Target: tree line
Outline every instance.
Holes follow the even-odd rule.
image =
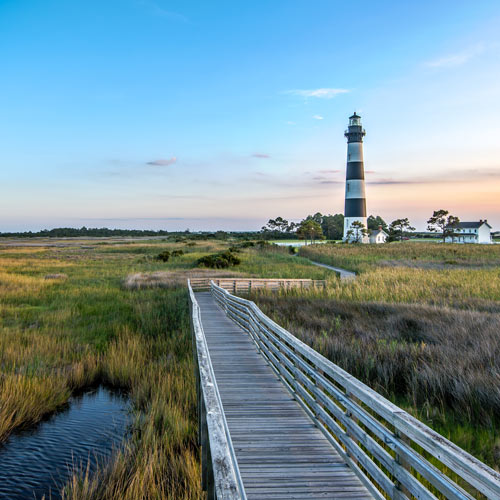
[[[187,239],[228,239],[229,237],[239,239],[293,239],[297,238],[312,241],[324,239],[333,240],[342,240],[344,228],[344,214],[324,215],[318,212],[313,215],[309,215],[300,222],[289,221],[282,217],[271,218],[259,231],[251,232],[232,231],[234,232],[218,231],[213,232],[207,231],[193,233],[188,230],[182,231],[121,229],[97,228],[62,228],[46,229],[35,232],[30,231],[22,232],[0,232],[0,237],[52,237],[56,238],[65,237],[149,237],[160,236]],[[389,224],[379,215],[370,215],[367,219],[367,228],[361,223],[353,223],[351,227],[351,241],[359,242],[371,231],[381,228],[388,234],[388,241],[400,241],[419,235],[412,226],[408,218],[397,218]],[[460,222],[459,218],[451,214],[446,210],[441,209],[433,212],[432,216],[428,219],[428,230],[434,233],[444,241],[448,238],[455,239]]]
[[[261,228],[261,234],[264,239],[286,239],[295,237],[313,242],[317,240],[341,240],[344,236],[344,214],[324,215],[318,212],[313,215],[309,215],[300,222],[290,222],[282,217],[271,219]],[[381,229],[387,233],[387,241],[402,241],[418,235],[407,217],[395,219],[389,225],[380,215],[370,215],[367,219],[367,228],[363,223],[356,221],[352,223],[347,235],[348,241],[359,242],[372,231]],[[451,214],[447,210],[441,209],[434,212],[427,222],[429,231],[438,234],[445,242],[450,236],[453,242],[460,222],[459,218]]]
[[[33,231],[17,232],[0,232],[0,236],[5,237],[23,237],[27,238],[34,237],[98,237],[123,236],[132,236],[136,237],[145,236],[165,236],[171,234],[165,230],[157,230],[159,231],[149,230],[121,229],[97,228],[88,228],[84,226],[80,228],[60,228],[46,229],[34,232]]]

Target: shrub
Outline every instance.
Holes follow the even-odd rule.
[[[184,251],[182,250],[174,250],[173,252],[172,250],[171,256],[174,257],[178,257],[184,255]]]
[[[219,269],[237,265],[241,263],[241,260],[230,251],[226,251],[218,254],[209,255],[202,257],[197,261],[197,265],[206,267],[211,268],[215,268]]]
[[[157,255],[156,259],[167,263],[171,255],[170,251],[166,250]]]
[[[240,248],[245,248],[254,247],[255,245],[256,244],[252,241],[245,241],[238,244],[239,249]]]

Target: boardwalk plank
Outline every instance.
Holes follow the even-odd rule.
[[[348,498],[362,500],[372,498],[357,476],[345,463],[321,432],[317,429],[304,411],[287,390],[258,351],[249,336],[232,322],[218,306],[209,292],[199,292],[196,296],[201,312],[201,318],[217,383],[243,482],[249,500],[321,499]]]

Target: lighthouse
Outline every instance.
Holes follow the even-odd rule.
[[[363,138],[366,133],[361,124],[361,117],[355,113],[349,118],[349,125],[344,135],[347,139],[347,157],[346,180],[344,222],[344,241],[354,241],[354,234],[347,234],[350,229],[353,222],[358,221],[362,223],[364,228],[367,229],[366,201],[365,192],[363,155]],[[369,242],[368,236],[360,236],[359,241],[365,243]]]

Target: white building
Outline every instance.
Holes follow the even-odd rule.
[[[382,226],[378,226],[380,227],[376,230],[372,230],[370,233],[369,238],[369,243],[372,244],[377,244],[386,243],[387,239],[389,235],[382,229]]]
[[[488,224],[487,220],[480,220],[477,222],[460,222],[457,229],[456,228],[454,238],[448,237],[446,238],[445,242],[465,243],[488,244],[492,243],[491,231],[492,227]]]

